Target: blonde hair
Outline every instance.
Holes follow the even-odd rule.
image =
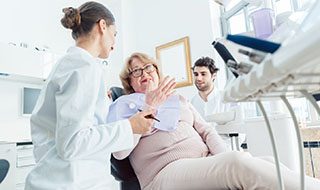
[[[154,65],[156,69],[156,71],[158,75],[160,80],[162,79],[162,73],[160,73],[158,65],[156,61],[157,60],[155,60],[147,55],[147,54],[136,52],[137,53],[133,53],[130,57],[129,56],[125,62],[125,64],[120,74],[120,79],[123,87],[126,94],[130,94],[135,92],[131,85],[130,80],[130,75],[131,69],[130,67],[132,62],[134,58],[138,59],[142,62],[146,64],[150,64],[150,63]]]

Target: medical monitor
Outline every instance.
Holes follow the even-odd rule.
[[[22,92],[22,115],[25,116],[30,116],[35,106],[40,93],[41,89],[35,88],[23,87]]]

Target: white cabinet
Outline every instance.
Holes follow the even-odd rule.
[[[33,168],[35,164],[35,162],[33,154],[33,145],[30,143],[1,143],[0,141],[0,159],[4,159],[8,160],[10,164],[10,168],[8,173],[4,181],[0,185],[0,190],[23,190],[25,185],[25,181],[28,174]]]
[[[297,155],[299,155],[298,150],[298,143],[294,129],[292,119],[289,115],[285,114],[278,114],[276,115],[270,115],[268,116],[274,136],[276,140],[276,145],[280,161],[290,169],[299,172],[299,161]],[[273,155],[272,147],[270,139],[268,136],[268,130],[265,121],[263,117],[259,117],[255,118],[250,118],[245,121],[245,129],[247,137],[248,151],[254,156],[258,156],[263,157]]]
[[[35,50],[32,50],[28,48],[17,47],[12,45],[2,44],[0,44],[0,50],[1,54],[0,59],[0,71],[3,73],[14,74],[33,77],[37,77],[41,78],[42,77],[42,73],[41,68],[42,57],[41,53]]]
[[[53,65],[55,64],[59,57],[59,55],[55,54],[45,51],[39,51],[33,48],[25,48],[7,44],[0,43],[0,78],[7,78],[13,80],[26,81],[30,78],[31,82],[37,81],[36,78],[40,81],[46,78],[50,72]]]
[[[0,189],[7,190],[11,190],[15,189],[15,182],[16,164],[16,143],[10,143],[0,142],[0,159],[4,159],[8,161],[10,166],[7,175],[4,180],[0,185]]]
[[[16,173],[15,177],[16,181],[16,190],[23,189],[24,189],[25,181],[26,178],[29,172],[31,171],[35,164],[35,160],[33,154],[33,145],[29,144],[23,144],[22,142],[21,146],[18,142],[16,149],[17,149],[16,164]]]

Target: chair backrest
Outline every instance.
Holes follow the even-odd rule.
[[[134,171],[131,165],[128,157],[122,160],[119,160],[113,157],[113,155],[111,155],[111,173],[115,178],[117,180],[121,182],[119,183],[122,183],[130,184],[131,187],[127,188],[123,186],[123,184],[121,186],[122,189],[140,189],[138,180]],[[118,87],[110,87],[112,99],[114,101],[121,96],[124,95],[124,91],[122,88]],[[136,185],[133,183],[130,182],[136,182]],[[132,186],[138,186],[137,188]]]
[[[138,180],[134,171],[131,165],[128,157],[122,160],[119,160],[113,157],[113,154],[111,157],[111,173],[115,178],[116,180],[126,182]]]
[[[313,94],[313,98],[314,97],[316,101],[320,101],[320,93],[316,93],[318,94]]]
[[[5,178],[9,170],[10,166],[9,162],[7,160],[1,159],[0,160],[0,183],[2,183],[2,182]]]
[[[124,89],[120,87],[112,87],[110,88],[112,100],[114,101],[121,96],[125,94],[124,91]]]

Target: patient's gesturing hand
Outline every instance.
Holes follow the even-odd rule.
[[[167,98],[169,96],[175,91],[173,90],[176,85],[175,79],[171,77],[167,76],[158,84],[160,85],[155,84],[152,80],[149,80],[148,83],[145,95],[146,95],[145,103],[150,106],[155,107],[153,108],[157,107],[163,103]]]
[[[146,118],[146,116],[154,114],[154,110],[148,110],[146,111],[142,111],[137,113],[129,118],[129,121],[131,125],[133,133],[136,134],[144,134],[150,131],[152,126],[153,126],[154,122],[154,120],[149,118]]]

